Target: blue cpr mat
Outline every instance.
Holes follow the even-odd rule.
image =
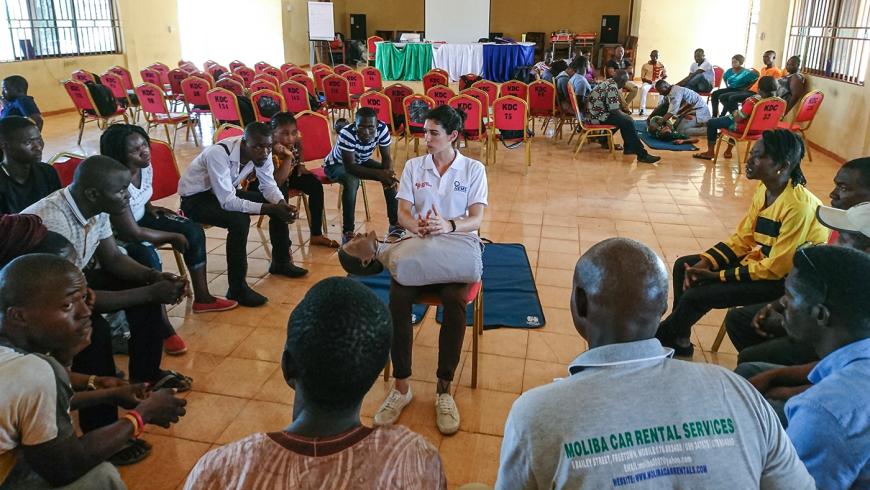
[[[502,327],[525,328],[537,328],[545,326],[545,319],[525,247],[521,244],[486,243],[483,257],[483,297],[484,329],[492,329]],[[473,325],[473,307],[469,305],[467,311],[467,325]],[[442,308],[438,307],[437,322],[442,322]]]
[[[682,151],[694,151],[699,149],[691,144],[675,144],[654,138],[647,130],[645,120],[635,120],[634,123],[636,131],[641,139],[648,147],[659,150]]]
[[[369,287],[385,305],[389,305],[389,295],[391,279],[389,272],[385,270],[379,274],[370,276],[362,276],[348,275],[348,277]],[[412,311],[412,324],[419,324],[428,310],[429,306],[414,304]]]

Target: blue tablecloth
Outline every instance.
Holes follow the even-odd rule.
[[[515,69],[519,66],[530,66],[534,64],[534,44],[529,43],[528,45],[520,44],[488,44],[484,45],[483,54],[483,77],[494,82],[504,82],[510,80]]]

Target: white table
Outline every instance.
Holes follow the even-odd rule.
[[[471,73],[481,76],[483,69],[483,43],[457,44],[445,43],[447,44],[433,44],[433,67],[443,69],[447,71],[449,75],[450,81],[455,82],[462,76]]]

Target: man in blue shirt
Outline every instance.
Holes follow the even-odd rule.
[[[24,77],[17,75],[13,75],[5,78],[2,82],[2,109],[0,109],[0,120],[12,116],[17,116],[28,117],[34,121],[41,132],[43,125],[43,119],[37,106],[34,101],[33,97],[27,95],[28,83]]]
[[[787,432],[802,460],[820,488],[870,488],[870,412],[866,409],[870,401],[870,257],[861,252],[843,247],[822,246],[801,249],[795,256],[793,269],[785,283],[785,327],[789,335],[799,341],[812,344],[821,358],[804,380],[795,379],[797,385],[808,380],[811,386],[786,404]]]

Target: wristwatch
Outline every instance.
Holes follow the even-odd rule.
[[[87,386],[87,391],[93,391],[97,389],[97,388],[95,383],[97,375],[92,375],[88,377]]]
[[[451,232],[455,232],[456,230],[456,224],[455,220],[451,219],[452,220],[448,220],[452,227]]]

